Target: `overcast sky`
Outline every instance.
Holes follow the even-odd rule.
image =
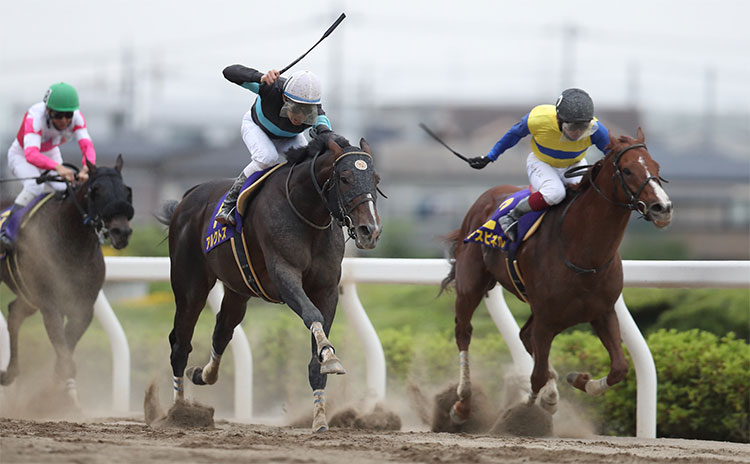
[[[222,78],[221,71],[228,64],[240,63],[263,70],[281,68],[311,47],[342,11],[348,16],[338,29],[294,69],[311,69],[323,77],[325,96],[351,103],[441,102],[532,103],[551,102],[564,86],[579,86],[589,91],[599,107],[634,103],[647,111],[670,110],[700,113],[709,107],[720,113],[733,112],[746,115],[750,112],[750,0],[633,0],[614,2],[532,0],[396,1],[287,0],[279,2],[182,0],[178,1],[132,0],[125,2],[69,0],[64,2],[27,0],[3,3],[0,41],[0,133],[18,124],[19,115],[9,116],[11,105],[27,106],[39,100],[52,82],[65,81],[77,86],[83,103],[96,99],[117,99],[128,82],[135,82],[140,98],[169,105],[180,101],[179,110],[208,108],[242,114],[250,99]]]

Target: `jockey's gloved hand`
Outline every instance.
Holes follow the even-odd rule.
[[[473,157],[468,159],[468,162],[471,167],[475,169],[481,169],[491,162],[491,161],[488,157],[484,156],[479,156],[481,157]]]
[[[332,132],[332,131],[329,127],[324,124],[320,124],[312,127],[308,130],[308,134],[311,138],[315,138],[322,135],[326,135],[328,133]]]

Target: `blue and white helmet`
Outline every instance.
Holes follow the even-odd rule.
[[[321,104],[321,81],[315,74],[309,71],[297,71],[286,81],[284,88],[284,94],[286,98],[292,101],[303,104]]]

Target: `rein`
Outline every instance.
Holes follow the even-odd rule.
[[[330,177],[325,182],[322,187],[319,185],[315,176],[315,164],[321,152],[316,153],[310,164],[310,176],[317,193],[329,212],[330,216],[329,222],[324,226],[317,225],[303,216],[292,203],[290,193],[289,184],[295,164],[291,166],[285,183],[286,196],[288,203],[295,215],[306,224],[318,230],[327,230],[332,224],[335,218],[340,227],[346,227],[350,238],[357,238],[352,227],[353,223],[350,213],[362,203],[370,201],[374,203],[374,198],[369,192],[361,199],[348,207],[345,203],[339,184],[336,180],[338,175],[337,169],[341,160],[351,155],[365,156],[372,159],[372,156],[366,152],[353,150],[345,153],[338,157],[334,162]],[[362,195],[358,194],[354,198]]]
[[[619,161],[624,153],[632,149],[639,148],[646,148],[646,144],[638,143],[626,147],[621,150],[614,156],[613,163],[615,171],[612,176],[613,196],[615,195],[617,187],[616,182],[618,179],[622,189],[630,203],[622,203],[607,197],[595,184],[593,174],[594,170],[592,165],[586,166],[581,166],[567,170],[564,177],[575,177],[577,171],[584,169],[588,169],[588,175],[590,184],[599,195],[610,203],[616,206],[625,208],[632,211],[637,211],[643,219],[650,220],[647,215],[647,205],[638,199],[642,191],[651,180],[656,179],[658,183],[662,179],[658,176],[648,176],[635,193],[631,191],[625,182],[621,169],[619,167]],[[606,269],[614,259],[614,255],[602,266],[595,268],[582,268],[569,261],[565,256],[564,251],[564,245],[562,237],[562,226],[564,219],[573,203],[579,198],[579,192],[576,191],[574,197],[565,207],[558,221],[558,226],[560,230],[560,239],[559,255],[566,265],[578,274],[596,274]]]
[[[648,183],[652,180],[660,181],[659,176],[650,176],[646,178],[635,193],[631,191],[625,182],[622,172],[619,167],[619,161],[623,154],[632,149],[639,148],[646,148],[645,144],[640,143],[628,146],[622,149],[613,159],[613,165],[615,169],[615,173],[612,177],[612,191],[614,196],[617,188],[616,181],[619,181],[622,190],[628,199],[630,203],[622,203],[608,198],[596,185],[593,181],[594,180],[591,176],[591,171],[589,171],[589,178],[593,188],[605,199],[614,205],[638,212],[641,217],[648,221],[650,220],[647,215],[647,205],[638,199],[641,193]]]

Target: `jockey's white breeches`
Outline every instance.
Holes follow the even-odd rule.
[[[533,193],[537,191],[541,193],[548,205],[554,205],[560,203],[565,197],[565,188],[566,184],[574,184],[580,182],[581,177],[565,178],[563,173],[572,168],[585,165],[586,161],[584,158],[570,166],[561,168],[554,167],[539,159],[531,152],[527,158],[527,172]]]
[[[27,161],[23,149],[16,139],[8,151],[8,165],[11,172],[16,178],[38,177],[45,171],[35,166]],[[35,179],[23,180],[23,190],[16,196],[15,203],[21,206],[25,206],[34,198],[45,191],[58,190],[65,190],[66,186],[65,182],[49,182],[42,184],[38,184]],[[62,159],[61,152],[57,146],[48,151],[42,152],[43,155],[51,159],[57,163],[62,163]]]
[[[243,170],[244,174],[249,177],[252,173],[268,167],[278,162],[280,154],[285,152],[291,148],[307,145],[307,141],[303,135],[299,134],[295,137],[280,139],[272,139],[252,120],[251,111],[248,111],[243,118],[241,128],[242,138],[251,155],[251,161]]]

